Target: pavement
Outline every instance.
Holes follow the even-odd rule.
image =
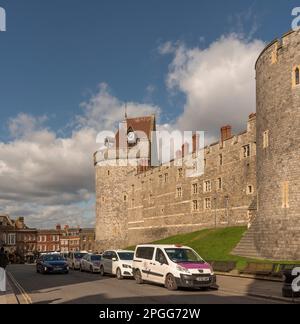
[[[6,292],[0,292],[0,303],[1,305],[6,304],[18,304],[18,301],[15,294],[13,289],[10,283],[9,279],[7,279],[6,286],[7,289]]]
[[[67,275],[45,275],[37,274],[33,265],[11,265],[8,269],[9,277],[16,295],[15,299],[21,304],[137,304],[268,304],[293,303],[291,299],[281,298],[282,283],[258,280],[251,278],[241,278],[222,275],[218,275],[218,283],[220,287],[219,291],[202,291],[182,290],[171,292],[161,286],[149,284],[137,285],[134,280],[127,280],[119,281],[111,276],[100,277],[99,274],[82,273],[77,271],[72,271]]]

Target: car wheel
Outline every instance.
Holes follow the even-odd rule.
[[[171,291],[175,291],[178,290],[178,286],[176,282],[175,278],[172,274],[168,274],[166,277],[165,283],[165,287],[169,290]]]
[[[36,267],[36,273],[39,273],[39,269],[40,268]]]
[[[94,273],[93,266],[90,266],[90,272],[93,273]]]
[[[142,278],[142,276],[140,270],[136,270],[134,273],[134,277],[137,284],[143,284],[144,282]]]
[[[117,268],[116,275],[117,279],[119,280],[123,280],[122,272],[121,272],[120,268]]]
[[[104,268],[102,265],[100,268],[100,275],[103,276],[105,275]]]
[[[65,274],[69,274],[69,271],[66,271]]]
[[[72,269],[75,270],[75,264],[73,262],[72,267]]]
[[[80,266],[80,272],[83,272],[83,269],[81,265]]]

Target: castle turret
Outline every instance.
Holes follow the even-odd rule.
[[[269,259],[288,260],[300,259],[300,145],[300,83],[299,79],[300,61],[300,32],[290,32],[281,39],[273,42],[264,49],[257,61],[256,67],[257,85],[257,176],[258,198],[258,214],[256,222],[255,245],[261,256]]]
[[[151,165],[151,156],[152,132],[155,131],[155,116],[134,118],[131,119],[127,118],[124,122],[120,124],[120,128],[114,138],[107,138],[103,146],[95,153],[96,185],[96,238],[97,250],[102,251],[108,249],[116,249],[128,246],[128,204],[134,204],[128,198],[130,189],[127,180],[128,174],[137,173],[142,167],[143,170]]]

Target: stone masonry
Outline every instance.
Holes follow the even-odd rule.
[[[122,248],[131,245],[150,242],[180,233],[191,232],[206,228],[246,225],[253,225],[235,250],[236,254],[254,257],[282,260],[300,260],[300,77],[300,31],[288,33],[265,48],[259,57],[256,64],[257,94],[257,114],[250,115],[245,132],[232,137],[230,126],[223,127],[220,141],[205,148],[204,153],[205,168],[203,176],[185,177],[185,168],[177,168],[175,161],[168,165],[162,165],[153,168],[133,167],[123,167],[120,162],[117,167],[109,167],[106,163],[107,152],[95,152],[97,212],[96,239],[99,249]],[[129,119],[125,118],[123,125],[131,132],[146,130],[148,138],[139,139],[148,142],[151,147],[154,142],[149,134],[156,129],[154,116]],[[151,161],[152,156],[142,157]],[[187,154],[183,147],[183,157]],[[177,160],[183,158],[177,155]]]
[[[205,148],[204,152],[205,166],[204,176],[196,177],[186,177],[185,167],[177,167],[174,160],[170,165],[163,165],[141,171],[134,167],[107,166],[107,160],[95,157],[96,175],[97,216],[96,237],[99,251],[110,248],[120,248],[141,243],[146,243],[180,233],[190,232],[205,228],[247,225],[253,216],[256,196],[256,117],[253,113],[249,118],[246,131],[235,136],[231,135],[231,127],[223,127],[220,141]],[[155,125],[148,125],[154,129]],[[133,128],[129,124],[127,128]],[[132,120],[127,123],[132,124]]]

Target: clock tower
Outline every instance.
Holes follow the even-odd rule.
[[[134,118],[127,118],[124,119],[114,137],[105,139],[100,149],[95,153],[94,158],[96,178],[96,236],[97,248],[99,252],[109,249],[118,249],[126,247],[128,242],[128,197],[130,189],[128,183],[128,174],[137,174],[147,170],[156,163],[156,140],[155,135],[156,127],[155,116],[150,116]]]

